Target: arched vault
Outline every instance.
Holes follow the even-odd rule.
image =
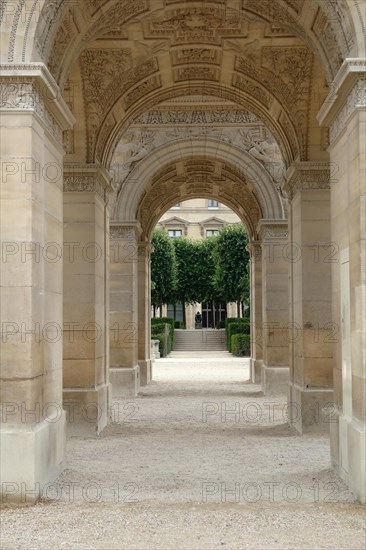
[[[252,238],[255,238],[257,224],[261,218],[272,219],[285,219],[285,210],[283,200],[273,183],[273,179],[261,163],[248,154],[238,150],[226,143],[200,137],[196,139],[176,142],[157,149],[142,159],[123,184],[119,193],[114,217],[116,221],[130,221],[132,214],[140,221],[145,237],[147,237],[163,212],[175,203],[191,198],[203,197],[214,198],[230,206],[245,222]]]

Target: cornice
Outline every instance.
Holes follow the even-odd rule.
[[[287,220],[279,220],[261,219],[257,226],[257,232],[261,239],[265,240],[274,239],[288,239],[288,224]]]
[[[33,103],[22,101],[22,97],[12,105],[3,101],[0,103],[2,109],[26,109],[28,110],[35,109],[35,103],[42,103],[55,119],[61,130],[71,129],[76,121],[68,106],[62,96],[61,90],[52,76],[45,64],[38,62],[39,63],[9,64],[0,64],[0,81],[2,89],[2,96],[5,89],[10,87],[13,98],[23,93],[21,86],[28,84],[33,85]],[[18,85],[18,90],[13,87]]]
[[[296,162],[291,165],[287,171],[286,179],[282,187],[282,189],[290,199],[299,191],[314,190],[323,190],[330,189],[331,177],[330,162]]]
[[[140,223],[136,221],[127,221],[125,222],[111,222],[110,225],[110,232],[109,230],[111,240],[121,239],[130,240],[134,240],[141,236],[142,231]]]
[[[317,116],[320,125],[330,127],[330,143],[333,144],[339,135],[346,126],[349,119],[356,110],[366,106],[366,59],[362,58],[348,58],[343,63],[331,85],[330,91]]]

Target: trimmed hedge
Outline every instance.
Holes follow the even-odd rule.
[[[166,323],[157,323],[151,326],[151,333],[152,335],[163,334],[165,331],[165,327]]]
[[[232,352],[232,345],[231,347],[232,340],[232,336],[236,334],[243,334],[250,335],[250,320],[247,318],[228,318],[226,324],[226,336],[227,348],[229,352]]]
[[[174,339],[174,326],[175,322],[173,318],[167,317],[153,317],[151,320],[151,326],[163,323],[165,323],[169,324],[171,328],[170,329],[171,347],[173,347]]]
[[[171,326],[167,323],[161,323],[152,325],[151,329],[151,333],[152,339],[156,339],[159,340],[159,349],[161,357],[166,357],[170,353],[172,349],[172,345],[170,331],[171,333]]]
[[[250,356],[250,334],[243,334],[239,333],[237,334],[233,334],[231,338],[231,345],[232,353],[236,356]]]
[[[225,320],[225,328],[227,329],[229,324],[233,323],[234,322],[239,322],[243,320],[243,318],[233,317],[227,317]]]
[[[168,338],[166,338],[165,334],[156,334],[152,339],[159,340],[159,346],[160,356],[162,357],[166,357],[168,353]]]
[[[184,329],[186,328],[183,322],[184,321],[175,321],[174,326],[175,329]]]

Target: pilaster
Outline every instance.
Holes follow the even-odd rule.
[[[262,242],[262,312],[263,328],[262,332],[263,354],[263,362],[261,376],[262,391],[267,395],[286,395],[289,375],[289,344],[287,336],[288,316],[288,263],[286,259],[286,252],[288,244],[288,224],[286,220],[270,220],[264,219],[259,222],[257,230]]]
[[[138,361],[140,373],[140,385],[146,385],[151,381],[152,377],[151,344],[151,287],[150,289],[151,281],[150,265],[152,247],[150,243],[139,241],[138,244]]]
[[[290,358],[289,409],[290,423],[301,433],[310,432],[329,433],[330,410],[333,406],[333,366],[334,344],[339,327],[335,326],[332,319],[331,272],[332,262],[337,261],[336,246],[331,242],[330,223],[330,166],[328,162],[303,162],[293,164],[288,171],[284,188],[289,198],[289,215],[290,245],[287,255],[289,265],[290,285],[289,323]]]
[[[108,266],[107,230],[109,223],[108,210],[106,206],[108,195],[111,191],[109,176],[104,168],[95,164],[66,164],[64,168],[64,354],[63,366],[64,404],[67,414],[67,427],[70,434],[99,434],[108,423],[108,413],[110,397],[110,389],[108,367],[108,348],[109,344],[108,321],[109,314],[108,303]]]
[[[330,195],[331,239],[337,248],[337,261],[332,264],[332,320],[339,328],[339,336],[334,345],[334,420],[331,426],[331,454],[333,464],[343,478],[348,482],[351,489],[362,502],[366,502],[366,354],[366,324],[365,320],[366,302],[366,163],[366,59],[346,59],[335,79],[330,93],[318,115],[318,119],[321,125],[329,127],[330,140],[329,149],[332,174]]]
[[[1,333],[1,401],[3,413],[1,428],[1,489],[11,482],[15,485],[13,501],[21,501],[21,487],[28,491],[28,502],[37,500],[45,484],[54,480],[63,468],[65,444],[65,412],[62,406],[62,265],[63,219],[62,196],[63,164],[62,131],[72,126],[74,119],[61,97],[60,91],[42,63],[16,66],[0,65],[0,79],[1,169],[2,173],[0,211],[2,258],[0,269],[2,321]]]
[[[140,378],[138,360],[138,246],[138,240],[141,233],[139,222],[133,221],[131,222],[111,222],[110,227],[110,380],[112,384],[112,394],[117,397],[133,397],[137,395],[140,385]]]
[[[253,383],[257,384],[261,383],[263,360],[263,353],[262,332],[263,328],[262,309],[262,245],[261,241],[251,241],[246,247],[250,255],[250,295],[251,333],[251,347],[250,370],[250,378]]]

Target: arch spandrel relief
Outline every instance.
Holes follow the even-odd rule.
[[[116,205],[125,181],[129,178],[138,178],[140,161],[149,155],[154,156],[154,152],[168,144],[184,142],[191,143],[193,153],[195,141],[217,142],[218,149],[222,143],[229,145],[240,153],[246,153],[251,164],[258,162],[258,170],[265,170],[275,189],[280,193],[286,169],[278,144],[262,122],[254,115],[247,111],[241,110],[230,104],[212,104],[205,108],[195,108],[188,104],[183,103],[166,106],[147,112],[133,120],[131,125],[115,149],[111,165],[110,172],[114,186]],[[184,173],[183,178],[188,175]],[[149,123],[153,120],[154,124]]]

